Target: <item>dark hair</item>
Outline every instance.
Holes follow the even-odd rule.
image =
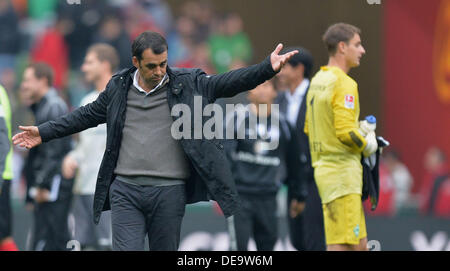
[[[326,31],[322,38],[327,48],[329,55],[332,56],[336,53],[338,43],[343,42],[347,43],[353,38],[355,34],[361,34],[361,30],[355,26],[349,24],[343,23],[337,23],[330,26]]]
[[[103,62],[107,61],[110,65],[111,73],[115,72],[119,65],[120,60],[117,52],[115,48],[108,44],[102,43],[98,43],[89,47],[87,51],[89,53],[93,52],[94,53],[95,53],[99,61]]]
[[[283,49],[280,53],[283,54],[296,50],[300,53],[294,54],[288,61],[288,62],[291,66],[295,67],[302,63],[304,67],[305,67],[303,76],[306,78],[310,78],[312,72],[313,66],[313,58],[310,52],[304,48],[302,47],[288,47]]]
[[[53,84],[53,77],[54,79],[53,69],[47,64],[43,62],[36,62],[36,63],[29,64],[27,68],[29,68],[33,69],[35,77],[39,79],[45,78],[46,80],[47,78],[47,84],[48,86],[52,86]]]
[[[166,41],[164,37],[159,33],[150,31],[142,32],[133,42],[132,47],[132,56],[136,56],[138,60],[142,60],[142,54],[145,50],[150,48],[153,52],[153,53],[158,55],[168,50],[168,46]]]

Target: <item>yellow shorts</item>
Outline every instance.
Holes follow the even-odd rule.
[[[323,204],[324,221],[326,241],[327,245],[336,244],[346,244],[355,245],[359,244],[361,239],[367,237],[365,218],[360,194],[349,194],[334,200],[326,204]]]

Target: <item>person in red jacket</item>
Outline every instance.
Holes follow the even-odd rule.
[[[68,46],[65,41],[63,35],[65,27],[65,24],[63,20],[58,20],[53,27],[46,30],[41,36],[37,38],[31,53],[31,58],[33,62],[43,62],[48,64],[54,70],[54,87],[59,90],[62,90],[66,85],[69,61],[68,60]]]

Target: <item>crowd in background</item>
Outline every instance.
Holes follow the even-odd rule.
[[[40,61],[45,62],[53,68],[55,75],[54,85],[69,105],[78,105],[82,97],[90,90],[84,82],[80,69],[87,48],[94,43],[104,42],[116,48],[120,56],[120,69],[131,66],[131,42],[140,33],[146,30],[158,31],[166,37],[169,45],[169,65],[181,67],[198,67],[209,73],[222,73],[234,67],[244,66],[252,60],[252,50],[249,38],[243,30],[243,21],[237,13],[216,12],[211,4],[206,1],[201,2],[195,1],[187,2],[180,7],[180,14],[175,17],[165,0],[134,0],[130,1],[110,0],[85,0],[82,5],[68,4],[64,1],[48,0],[33,1],[9,0],[0,0],[0,81],[12,96],[14,107],[20,106],[18,91],[21,75],[27,63]]]
[[[83,0],[83,5],[69,4],[65,1],[49,0],[0,0],[0,82],[6,89],[10,97],[13,114],[13,135],[17,130],[18,124],[33,124],[33,117],[27,107],[27,103],[20,94],[20,85],[23,72],[28,64],[34,62],[45,62],[52,67],[54,74],[54,86],[60,95],[72,109],[77,107],[82,99],[93,88],[85,81],[81,68],[87,48],[94,43],[106,43],[111,45],[118,51],[120,59],[119,70],[131,66],[131,42],[137,35],[146,30],[161,32],[167,39],[169,47],[169,65],[190,68],[195,67],[200,68],[209,74],[225,72],[230,69],[245,66],[252,61],[252,49],[250,41],[243,29],[243,21],[238,14],[231,12],[217,12],[208,1],[190,1],[179,7],[179,14],[175,16],[165,0],[133,0],[129,1],[113,0]],[[22,161],[18,160],[16,169],[20,169]],[[23,149],[15,152],[23,153]]]
[[[421,215],[430,215],[438,217],[450,217],[450,170],[447,156],[439,147],[433,146],[428,149],[423,158],[423,162],[425,170],[425,174],[421,180],[416,180],[412,176],[407,167],[402,161],[401,155],[393,148],[387,149],[383,154],[380,165],[380,198],[378,208],[373,212],[367,212],[368,215],[379,215],[394,216],[400,214],[418,210]],[[416,193],[414,190],[414,183],[420,181]]]
[[[218,12],[209,1],[189,1],[180,6],[177,15],[164,0],[84,0],[82,5],[69,5],[66,1],[50,0],[0,0],[0,84],[4,86],[10,97],[13,115],[13,135],[17,130],[18,124],[33,124],[33,116],[29,111],[27,102],[20,94],[21,79],[23,71],[28,64],[34,62],[45,62],[52,67],[54,74],[54,86],[59,94],[72,109],[78,106],[83,97],[93,89],[85,81],[80,69],[89,46],[100,42],[112,45],[119,53],[121,69],[131,66],[131,41],[143,31],[150,30],[162,33],[167,39],[169,47],[169,65],[175,67],[200,68],[209,74],[220,73],[252,64],[252,45],[248,36],[245,32],[242,18],[235,12]],[[437,147],[430,148],[423,159],[427,173],[420,182],[420,187],[416,193],[411,192],[415,182],[406,165],[402,163],[401,155],[395,151],[394,146],[384,152],[380,169],[380,204],[374,215],[395,215],[407,210],[419,209],[422,214],[432,214],[438,216],[450,216],[450,172],[448,160],[444,152]],[[26,155],[25,149],[15,148],[15,197],[23,197],[24,186],[21,176],[22,157]]]

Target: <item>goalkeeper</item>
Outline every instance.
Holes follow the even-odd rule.
[[[360,113],[357,83],[347,75],[351,68],[359,66],[361,57],[366,53],[361,43],[360,35],[361,31],[356,27],[348,24],[338,23],[329,27],[322,38],[328,50],[329,56],[328,66],[323,66],[312,79],[310,89],[307,96],[307,109],[305,125],[304,129],[309,138],[312,163],[314,170],[315,178],[323,206],[325,233],[327,246],[327,250],[367,250],[367,235],[363,208],[361,199],[362,191],[362,178],[361,153],[366,157],[378,150],[374,132],[360,130],[358,119]]]

